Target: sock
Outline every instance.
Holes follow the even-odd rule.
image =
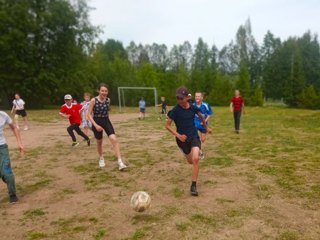
[[[196,181],[192,181],[192,186],[196,186]]]

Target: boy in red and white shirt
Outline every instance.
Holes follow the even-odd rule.
[[[82,110],[82,105],[77,103],[73,103],[72,100],[72,95],[68,94],[64,96],[64,98],[65,104],[62,105],[59,112],[60,116],[67,118],[69,118],[70,125],[67,129],[68,132],[71,137],[73,142],[72,145],[74,147],[79,145],[79,142],[77,142],[75,135],[73,131],[75,130],[76,131],[78,135],[82,136],[87,142],[88,146],[90,146],[90,140],[88,136],[84,133],[82,131],[80,128],[81,121],[80,112],[81,108]]]

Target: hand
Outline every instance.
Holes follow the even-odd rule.
[[[22,155],[26,154],[25,153],[25,149],[23,145],[19,145],[20,153]]]
[[[233,113],[233,109],[230,109],[230,112]]]
[[[177,137],[181,142],[185,142],[187,140],[187,136],[185,135],[180,135],[180,133]]]
[[[103,131],[103,129],[100,125],[96,125],[98,126],[95,126],[96,130],[99,132]]]

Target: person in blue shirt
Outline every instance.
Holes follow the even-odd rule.
[[[139,102],[139,120],[144,119],[145,117],[146,102],[145,101],[143,97],[142,96]]]
[[[193,102],[193,105],[200,109],[200,111],[204,117],[205,119],[206,125],[208,125],[208,122],[213,113],[209,103],[203,101],[204,95],[202,92],[196,92],[195,95],[195,102]],[[199,132],[200,139],[203,145],[206,139],[206,129],[201,120],[196,114],[195,117],[194,122],[196,127]],[[204,154],[202,150],[200,152],[200,158],[203,159],[204,159]]]
[[[191,98],[191,94],[189,94],[188,89],[184,87],[179,87],[176,91],[177,104],[172,110],[168,112],[168,116],[165,127],[170,132],[176,137],[176,141],[179,148],[184,154],[189,164],[192,164],[192,182],[190,190],[192,196],[198,196],[196,184],[199,172],[199,152],[201,148],[201,142],[196,128],[194,122],[195,115],[198,115],[206,129],[206,132],[210,133],[211,131],[206,124],[204,118],[200,112],[200,109],[197,108],[189,102]],[[176,126],[176,131],[171,125],[173,120]]]

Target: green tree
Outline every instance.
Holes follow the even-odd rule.
[[[283,88],[284,94],[284,100],[289,106],[293,107],[297,107],[299,103],[298,96],[303,90],[305,86],[305,81],[303,69],[300,49],[299,48],[296,39],[292,38],[285,42],[284,44],[284,48],[288,48],[289,53],[289,57],[288,58],[290,62],[290,71],[285,79],[284,90]]]
[[[247,65],[245,61],[241,61],[240,65],[240,69],[238,77],[238,81],[236,83],[236,88],[240,90],[241,91],[241,95],[246,99],[246,102],[250,102],[250,85],[249,78],[250,78],[248,69]]]
[[[1,18],[0,29],[1,33],[0,38],[0,52],[1,56],[0,65],[1,96],[4,96],[3,102],[6,102],[16,92],[20,92],[24,98],[28,102],[28,106],[38,106],[52,101],[57,103],[60,99],[59,96],[72,89],[76,89],[81,91],[90,84],[92,76],[85,71],[88,57],[92,48],[93,41],[98,30],[89,23],[88,18],[89,8],[83,0],[74,1],[74,6],[67,1],[62,0],[50,1],[31,0],[25,1],[14,1],[4,0],[0,2],[0,14]]]
[[[310,85],[309,87],[305,89],[298,95],[298,99],[299,103],[298,106],[303,108],[318,109],[320,108],[320,97],[317,92],[313,85]]]

